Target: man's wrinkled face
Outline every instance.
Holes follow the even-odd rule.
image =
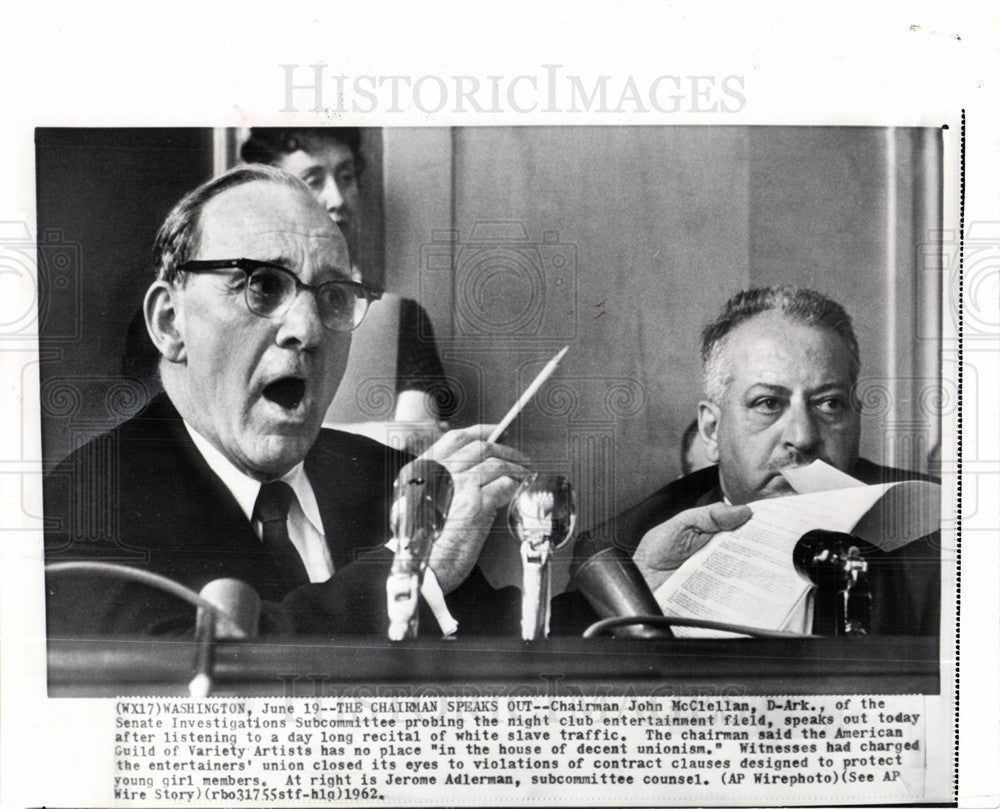
[[[847,473],[858,458],[860,415],[853,403],[853,378],[850,351],[836,332],[790,319],[779,312],[769,310],[739,325],[727,335],[720,356],[728,383],[720,401],[700,403],[700,428],[718,462],[723,492],[733,505],[792,493],[780,470],[790,466],[805,465],[818,458]]]
[[[293,174],[303,181],[341,230],[353,252],[357,250],[363,222],[359,178],[353,153],[347,145],[335,139],[325,139],[308,143],[308,150],[302,149],[281,156],[275,164]]]
[[[268,318],[251,313],[245,303],[243,271],[190,274],[177,292],[177,326],[185,346],[179,399],[186,404],[181,414],[237,467],[260,480],[282,475],[305,457],[318,435],[321,423],[344,372],[351,335],[326,329],[321,322],[314,293],[302,288],[284,315]],[[247,258],[277,263],[291,270],[305,283],[316,286],[330,280],[350,279],[350,262],[344,238],[325,212],[304,190],[260,180],[230,189],[210,200],[201,212],[196,260]]]

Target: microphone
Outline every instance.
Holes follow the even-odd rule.
[[[535,472],[521,483],[509,507],[508,524],[513,535],[519,539],[522,563],[522,639],[528,641],[548,637],[550,625],[551,575],[551,553],[566,543],[572,535],[576,517],[573,495],[568,479],[560,475],[540,475]]]
[[[207,697],[211,693],[215,640],[237,640],[252,639],[257,636],[261,607],[260,597],[248,584],[236,579],[220,579],[209,582],[197,595],[215,609],[199,606],[196,617],[195,637],[199,644],[196,659],[195,674],[189,684],[189,694],[193,697]]]
[[[419,457],[402,468],[394,484],[395,500],[391,514],[392,535],[395,540],[395,557],[386,583],[389,639],[395,641],[418,637],[420,589],[432,547],[443,527],[450,507],[454,489],[451,475],[440,463]]]
[[[844,533],[816,529],[808,532],[799,539],[793,551],[793,563],[797,572],[817,587],[813,632],[818,635],[867,635],[871,629],[871,611],[872,593],[867,579],[868,565],[862,551],[871,551],[871,546],[857,537]]]
[[[253,639],[257,637],[261,606],[261,600],[256,591],[244,582],[237,579],[217,579],[206,584],[199,593],[200,597],[216,608],[215,621],[215,635],[219,640],[240,639]],[[199,612],[203,612],[204,608],[199,608]]]
[[[195,665],[195,674],[189,685],[190,696],[204,697],[209,695],[212,685],[211,675],[215,639],[252,639],[257,636],[261,605],[260,597],[249,585],[237,579],[220,579],[211,581],[198,593],[172,579],[150,571],[114,563],[80,561],[74,562],[51,563],[45,566],[46,575],[60,575],[75,574],[103,576],[140,583],[168,593],[196,607],[195,637],[198,642]]]
[[[641,573],[630,556],[603,538],[593,537],[588,543],[578,544],[571,567],[571,582],[582,592],[601,619],[586,630],[584,637],[595,637],[610,629],[616,637],[671,638],[670,626],[699,627],[764,638],[807,637],[801,633],[725,623],[716,621],[663,615]],[[799,574],[816,586],[817,592],[813,631],[814,635],[867,635],[871,630],[872,593],[867,577],[869,563],[863,554],[872,552],[872,546],[857,537],[842,533],[820,530],[806,532],[798,541],[792,553],[792,562]]]
[[[611,627],[615,636],[621,638],[669,638],[674,636],[667,625],[642,624],[641,617],[663,618],[663,614],[649,587],[632,558],[614,545],[605,546],[588,556],[589,548],[579,548],[571,566],[571,581],[583,594],[601,619],[636,619],[631,622]]]

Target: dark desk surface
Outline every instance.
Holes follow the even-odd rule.
[[[377,695],[401,688],[443,695],[449,693],[600,693],[627,690],[634,693],[729,695],[780,694],[939,693],[938,639],[903,637],[635,641],[637,640],[559,638],[527,645],[516,638],[479,638],[449,641],[426,639],[394,645],[380,638],[297,638],[278,642],[225,642],[215,649],[215,696],[292,696]],[[48,650],[50,696],[186,695],[197,651],[193,641],[180,639],[101,639],[89,640],[50,640]]]

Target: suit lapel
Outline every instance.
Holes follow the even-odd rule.
[[[406,460],[406,455],[362,436],[323,429],[305,461],[305,469],[316,496],[327,542],[335,568],[340,569],[354,561],[359,554],[383,545],[389,537],[388,514],[392,485],[396,473]]]
[[[183,568],[192,584],[222,577],[239,577],[254,586],[262,547],[249,522],[230,491],[209,466],[194,444],[181,418],[166,396],[157,398],[143,416],[135,434],[121,437],[130,451],[145,463],[142,498],[147,506],[139,510],[151,556],[162,555],[170,558],[169,566]]]
[[[151,403],[132,438],[143,445],[137,452],[149,467],[144,473],[146,479],[161,482],[162,486],[150,485],[146,511],[155,514],[156,534],[157,550],[170,557],[172,566],[183,565],[190,580],[203,583],[222,576],[238,577],[258,589],[266,586],[261,577],[262,545],[230,491],[208,465],[192,441],[178,413],[165,395]],[[305,460],[305,471],[313,488],[334,567],[341,570],[361,553],[380,547],[388,538],[388,500],[395,474],[409,457],[361,436],[323,429]]]

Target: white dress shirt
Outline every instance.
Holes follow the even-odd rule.
[[[287,522],[289,538],[302,560],[311,583],[326,582],[334,573],[334,567],[327,543],[315,494],[304,470],[304,461],[299,463],[279,479],[290,486],[296,497],[290,505]],[[262,537],[261,521],[252,519],[255,505],[262,483],[246,475],[236,467],[205,438],[185,421],[185,426],[196,447],[212,470],[231,492],[258,537]],[[428,569],[424,577],[421,593],[437,619],[443,634],[450,635],[457,631],[458,624],[448,610],[442,590],[432,570]]]
[[[279,479],[290,486],[296,497],[290,505],[287,522],[289,538],[302,560],[310,582],[316,583],[328,581],[335,569],[329,552],[315,495],[304,470],[305,463],[301,462]],[[196,446],[212,470],[223,482],[233,495],[258,537],[263,536],[260,520],[252,520],[254,508],[262,483],[246,475],[238,469],[205,438],[185,422],[185,426]]]

